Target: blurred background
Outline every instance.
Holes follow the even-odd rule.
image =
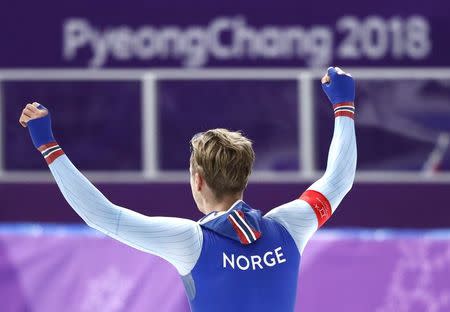
[[[189,311],[182,284],[174,268],[158,258],[129,248],[89,229],[66,203],[53,182],[44,161],[34,149],[26,131],[17,122],[22,107],[33,100],[45,104],[52,113],[55,137],[75,164],[115,203],[145,214],[200,219],[188,186],[189,140],[194,133],[221,126],[242,131],[253,140],[257,156],[254,173],[244,198],[250,205],[265,212],[300,195],[323,172],[333,129],[333,112],[318,82],[328,66],[340,66],[357,78],[357,103],[358,171],[354,187],[331,220],[314,237],[304,252],[297,296],[297,311],[401,311],[450,311],[450,115],[450,41],[450,4],[445,1],[376,2],[352,1],[327,2],[271,1],[128,1],[81,1],[64,3],[53,1],[25,3],[0,2],[0,275],[1,311]]]

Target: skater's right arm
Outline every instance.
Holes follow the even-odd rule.
[[[28,127],[35,147],[42,153],[60,190],[67,201],[77,214],[90,226],[134,248],[162,257],[174,265],[181,275],[186,275],[192,270],[200,254],[202,243],[202,232],[198,223],[187,219],[163,217],[149,217],[116,205],[109,201],[72,163],[54,139],[51,129],[51,121],[47,109],[36,103],[26,105],[19,120],[23,127]]]

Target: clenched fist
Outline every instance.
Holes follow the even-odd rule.
[[[326,74],[321,81],[323,90],[326,94],[332,104],[335,105],[342,103],[349,102],[353,103],[355,99],[355,82],[352,76],[344,71],[338,67],[329,67]]]
[[[36,102],[35,102],[31,104],[27,104],[23,110],[21,115],[19,119],[19,123],[24,127],[27,127],[27,123],[31,120],[36,119],[47,116],[48,114],[48,110],[46,109],[38,109],[38,108],[40,104]]]
[[[38,149],[42,146],[51,143],[55,142],[52,131],[51,120],[49,111],[42,105],[36,102],[31,104],[27,104],[23,110],[21,115],[19,119],[19,123],[24,127],[28,127],[29,132],[34,145]]]

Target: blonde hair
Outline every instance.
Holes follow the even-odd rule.
[[[225,195],[231,195],[241,192],[246,188],[249,176],[250,176],[255,156],[252,146],[252,142],[244,136],[241,132],[218,128],[197,134],[190,140],[191,152],[190,162],[194,172],[199,172],[212,190],[217,198],[220,199]]]

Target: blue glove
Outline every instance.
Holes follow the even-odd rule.
[[[323,83],[322,88],[333,105],[345,102],[354,102],[355,98],[355,82],[353,78],[349,75],[345,73],[337,67],[329,67],[327,72],[330,79],[329,83]]]
[[[50,112],[46,116],[28,121],[27,126],[32,140],[35,147],[38,148],[41,146],[55,141],[52,131]],[[43,105],[39,104],[37,108],[43,110],[47,110]]]

